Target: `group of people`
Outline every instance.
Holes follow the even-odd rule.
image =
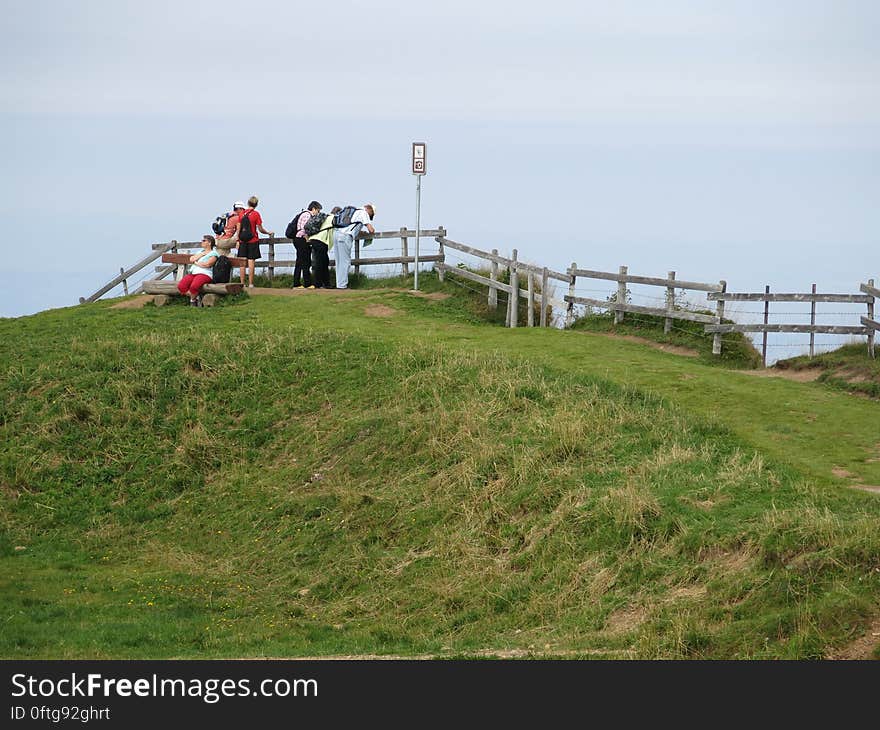
[[[350,215],[345,217],[345,225],[338,225],[337,216],[344,209],[336,206],[327,214],[323,214],[321,203],[313,201],[291,221],[289,233],[293,240],[296,251],[296,258],[293,276],[293,288],[330,288],[329,271],[329,251],[334,250],[336,289],[348,289],[349,269],[355,240],[364,227],[371,234],[376,233],[372,221],[375,215],[375,206],[370,202],[359,208],[349,207]],[[316,225],[310,225],[314,217]]]
[[[376,232],[371,222],[375,215],[375,206],[370,202],[359,208],[333,208],[329,214],[323,214],[321,204],[313,200],[291,223],[289,229],[296,251],[296,259],[293,277],[293,288],[331,288],[329,276],[329,252],[333,250],[335,259],[335,289],[348,289],[349,270],[355,239],[365,227],[371,234]],[[201,301],[201,291],[204,285],[213,281],[215,266],[221,256],[229,256],[233,247],[237,247],[237,257],[247,259],[247,266],[240,266],[240,282],[244,285],[247,272],[248,287],[254,287],[255,261],[261,257],[259,232],[274,237],[274,232],[265,229],[261,215],[257,210],[259,199],[253,195],[246,203],[236,201],[216,237],[206,234],[201,241],[202,250],[191,256],[189,271],[178,283],[178,289],[182,295],[189,294],[191,306],[198,306]],[[348,209],[343,225],[337,225],[336,214]]]

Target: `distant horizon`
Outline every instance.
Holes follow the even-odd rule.
[[[198,239],[233,201],[257,193],[268,228],[279,233],[305,202],[376,203],[378,229],[415,228],[415,181],[408,167],[412,141],[428,143],[428,170],[422,190],[422,222],[480,249],[519,250],[521,257],[562,270],[573,261],[586,268],[615,271],[622,264],[643,275],[726,281],[733,291],[807,291],[813,282],[822,291],[857,292],[860,281],[879,280],[877,202],[880,192],[880,50],[876,40],[880,6],[863,0],[758,3],[753,0],[673,0],[660,6],[625,0],[616,4],[546,2],[541,13],[491,0],[476,4],[455,0],[425,7],[385,0],[364,7],[349,0],[322,6],[321,17],[345,13],[352,40],[329,54],[314,22],[302,23],[306,5],[259,2],[243,15],[235,3],[219,0],[207,15],[200,3],[93,0],[85,5],[37,0],[9,7],[0,86],[0,138],[6,141],[0,210],[20,228],[21,254],[12,256],[8,285],[0,290],[0,316],[21,315],[75,302],[148,253],[151,242]],[[252,55],[218,52],[243,32],[251,32],[260,51]]]

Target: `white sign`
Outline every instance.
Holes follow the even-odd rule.
[[[412,148],[412,173],[415,175],[422,175],[426,174],[426,143],[413,143]]]

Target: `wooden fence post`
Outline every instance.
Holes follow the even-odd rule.
[[[360,239],[356,237],[354,243],[354,256],[356,262],[360,259]],[[354,272],[356,275],[359,274],[360,268],[359,262],[354,265]]]
[[[268,244],[268,254],[269,258],[268,263],[268,278],[271,282],[274,278],[274,271],[275,251],[275,247],[273,237],[270,237]]]
[[[575,294],[576,277],[574,273],[577,268],[576,262],[572,262],[570,267],[567,273],[569,274],[569,285],[568,294],[569,298],[573,298]],[[573,324],[574,318],[574,303],[570,300],[567,304],[565,322],[565,327],[569,327]]]
[[[622,305],[626,303],[626,294],[627,288],[625,280],[619,279],[618,280],[617,303]],[[619,324],[623,322],[624,318],[624,312],[621,310],[615,310],[615,324]],[[619,277],[625,277],[628,271],[628,266],[619,266]]]
[[[815,332],[814,330],[816,322],[816,302],[814,297],[811,301],[811,320],[810,343],[809,357],[812,359],[814,355]],[[817,285],[813,282],[811,289],[811,294],[816,294]]]
[[[489,308],[494,310],[497,309],[497,292],[498,290],[491,286],[489,287],[487,304]],[[498,278],[498,262],[493,260],[491,263],[489,279],[496,282]],[[498,256],[498,249],[492,249],[493,256]],[[509,318],[509,309],[508,311],[508,320]]]
[[[445,237],[445,230],[442,225],[437,228],[442,232],[438,242],[439,246],[438,254],[441,258],[441,263],[445,263],[445,250],[443,241]],[[443,282],[445,279],[445,273],[443,270],[439,270],[438,275],[439,282]]]
[[[722,351],[722,337],[721,333],[715,333],[713,337],[713,355],[720,355]],[[724,313],[724,299],[719,299],[717,303],[716,318],[718,324],[721,324]],[[721,292],[725,294],[727,283],[723,280],[720,281],[721,288]]]
[[[767,367],[767,346],[768,334],[766,328],[763,333],[762,344],[762,349],[763,367]],[[769,321],[769,298],[765,298],[764,305],[764,318],[763,322],[766,327]],[[765,296],[770,294],[770,285],[765,285]]]
[[[176,281],[180,281],[185,275],[185,265],[181,264],[178,264],[175,273],[174,277]],[[172,244],[171,253],[178,253],[177,240],[172,240]]]
[[[518,308],[519,292],[518,269],[516,265],[518,253],[516,249],[512,249],[511,262],[509,268],[510,274],[509,279],[511,290],[508,300],[508,317],[509,327],[514,328],[518,327]]]
[[[544,267],[542,274],[541,308],[540,319],[540,327],[548,327],[548,315],[549,295],[548,291],[549,279],[549,271],[547,267]]]
[[[527,327],[534,327],[534,307],[535,303],[534,286],[534,274],[530,269],[528,273],[527,286],[528,296]]]
[[[875,334],[873,329],[869,328],[868,331],[868,351],[869,355],[873,360],[875,357]],[[874,314],[875,310],[874,305],[874,298],[873,295],[867,304],[867,318],[874,321]],[[874,279],[868,279],[868,287],[874,287],[875,281]]]
[[[127,279],[123,279],[122,283],[123,285],[124,295],[127,296],[129,295],[128,285],[127,283]],[[120,275],[124,274],[125,270],[123,267],[120,267]]]
[[[400,227],[401,239],[401,257],[408,257],[408,239],[406,235],[407,231],[406,227]],[[402,264],[402,272],[403,276],[408,276],[409,272],[409,265],[405,260]],[[441,273],[441,282],[442,280],[442,271]]]
[[[674,310],[674,286],[668,286],[666,292],[666,308],[667,312],[672,313]],[[666,317],[664,324],[664,334],[668,334],[671,330],[672,326],[672,321],[671,317]],[[676,271],[668,271],[668,277],[670,280],[674,280],[676,275]]]

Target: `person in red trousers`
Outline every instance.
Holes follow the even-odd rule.
[[[183,295],[189,294],[191,306],[201,306],[201,290],[204,285],[213,281],[212,270],[219,254],[215,251],[215,238],[211,235],[205,235],[201,242],[202,250],[190,256],[190,263],[189,272],[177,284],[179,292]]]

